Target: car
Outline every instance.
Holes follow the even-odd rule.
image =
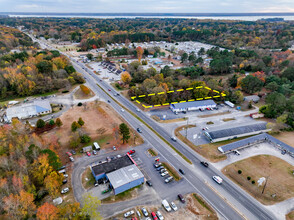
[[[74,159],[71,155],[69,158],[71,162],[74,162]]]
[[[127,152],[130,156],[131,155],[135,153],[135,150],[131,150]]]
[[[204,128],[207,130],[209,130],[209,128],[207,127]]]
[[[118,93],[115,95],[120,96],[120,94]]]
[[[96,155],[97,153],[97,151],[95,150],[93,150],[93,155]]]
[[[63,175],[66,179],[68,176],[68,174],[63,174]]]
[[[185,172],[181,169],[179,169],[179,172],[184,175],[185,175]]]
[[[125,111],[122,107],[121,110],[123,113]]]
[[[152,185],[151,181],[149,179],[148,181],[147,179],[146,184],[151,187]]]
[[[138,112],[140,112],[140,109],[138,108],[135,110]]]
[[[153,220],[158,220],[158,219],[155,213],[153,212],[151,212],[151,217],[152,215]]]
[[[123,157],[121,155],[117,155],[117,158]]]
[[[95,182],[94,185],[96,187],[99,185],[98,182]]]
[[[61,182],[64,184],[68,183],[67,182],[67,179],[65,179]]]
[[[199,110],[202,112],[205,110],[201,108]]]
[[[170,138],[172,139],[172,140],[176,142],[177,140],[178,139],[174,136]]]
[[[172,210],[169,204],[165,198],[163,201],[162,199],[162,205],[168,213],[169,212]]]
[[[66,154],[70,157],[73,155],[69,152],[66,152]]]
[[[139,133],[143,133],[142,132],[140,128],[137,128],[137,130]]]
[[[212,110],[208,107],[205,109],[210,110]]]
[[[159,171],[161,173],[168,171],[164,168]]]
[[[175,211],[179,210],[178,209],[174,202],[171,202],[170,204],[171,208]]]
[[[118,149],[114,146],[113,145],[113,150],[116,151]]]
[[[159,220],[164,220],[164,218],[159,210],[158,212],[157,210],[156,215],[157,215]]]
[[[65,193],[69,192],[69,188],[67,187],[61,190],[61,194],[65,194]]]
[[[284,155],[288,152],[286,150],[282,150],[281,153],[283,155]]]
[[[137,210],[136,212],[139,218],[141,217],[141,213]]]
[[[165,167],[161,166],[159,167],[157,167],[156,170],[159,171]]]
[[[203,131],[207,130],[205,129],[207,128],[202,128]]]
[[[183,194],[178,194],[178,196],[179,200],[183,203],[185,203],[185,200],[183,196],[181,195]]]
[[[111,89],[108,89],[108,91],[111,91]]]
[[[91,156],[91,153],[89,152],[86,153],[87,156]]]
[[[221,185],[223,181],[221,177],[217,176],[213,176],[212,179],[220,185],[220,183]]]
[[[162,163],[154,163],[154,167],[157,168],[162,165],[160,164]]]
[[[112,101],[108,100],[108,104],[109,103]]]
[[[171,177],[169,177],[165,179],[165,183],[168,183],[172,181],[173,179],[173,177],[169,176]]]
[[[124,216],[126,218],[134,214],[134,211],[132,210],[130,211],[125,213]]]
[[[76,151],[75,150],[71,150],[71,153],[74,155],[76,155]]]
[[[166,170],[165,172],[161,173],[162,178],[163,177],[169,174],[168,173]]]
[[[206,161],[202,161],[200,162],[203,166],[208,167],[209,165]]]
[[[101,78],[99,81],[102,82]]]
[[[144,207],[141,209],[144,216],[147,217],[148,217],[148,212]]]
[[[239,156],[240,154],[241,153],[237,150],[235,150],[234,153]]]

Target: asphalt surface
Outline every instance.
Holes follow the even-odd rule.
[[[110,105],[127,120],[130,125],[135,128],[139,127],[143,128],[145,132],[141,134],[145,141],[151,145],[161,154],[164,159],[174,166],[175,169],[181,168],[185,169],[186,175],[182,177],[188,182],[195,192],[199,194],[217,211],[221,218],[233,220],[242,219],[278,219],[271,212],[227,178],[223,176],[221,172],[211,166],[207,168],[202,167],[199,163],[203,158],[198,155],[187,146],[180,142],[172,142],[168,133],[158,125],[144,113],[136,111],[137,107],[128,100],[122,96],[113,96],[113,89],[111,86],[100,80],[100,78],[85,67],[85,71],[77,63],[73,62],[73,64],[76,70],[84,74],[93,91],[101,97],[107,100],[110,100]],[[142,119],[165,139],[169,142],[193,162],[193,166],[188,164],[156,135],[138,120],[126,111],[124,112],[120,111],[121,107],[110,98],[109,95],[111,96],[119,102],[127,109],[131,111]],[[216,175],[222,176],[223,180],[222,186],[211,182],[211,176]],[[106,92],[100,89],[97,85],[98,83]],[[241,212],[245,217],[240,215]],[[110,88],[111,92],[107,92]],[[74,195],[78,195],[76,191]],[[239,212],[236,211],[237,208]]]

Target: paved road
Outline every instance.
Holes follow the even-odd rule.
[[[220,187],[211,181],[211,176],[216,175],[221,175],[223,174],[212,166],[208,168],[204,168],[199,165],[199,163],[202,159],[202,157],[198,155],[187,146],[180,142],[171,142],[169,134],[159,126],[143,112],[136,112],[136,107],[127,99],[121,96],[116,96],[114,97],[112,93],[107,94],[99,88],[96,84],[99,84],[106,91],[113,88],[104,82],[96,75],[86,68],[86,73],[77,63],[73,63],[74,67],[80,72],[87,76],[87,82],[88,82],[95,93],[104,98],[111,100],[108,95],[112,95],[112,98],[116,99],[128,109],[141,118],[160,134],[164,138],[190,159],[194,165],[189,165],[178,155],[149,129],[142,124],[142,123],[127,112],[122,113],[120,110],[121,108],[118,104],[112,101],[111,102],[112,107],[124,117],[132,127],[142,127],[145,131],[142,135],[145,141],[153,146],[163,156],[166,161],[175,166],[176,169],[181,168],[186,170],[185,180],[189,182],[192,188],[204,198],[218,213],[222,218],[229,219],[244,219],[231,205],[233,204],[248,219],[278,219],[270,211],[266,209],[257,201],[246,193],[227,178],[223,176],[224,182]],[[88,74],[92,75],[92,79],[88,79],[90,77]],[[213,183],[213,189],[211,186]]]

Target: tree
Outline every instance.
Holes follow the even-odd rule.
[[[230,101],[234,103],[239,104],[243,101],[244,98],[242,92],[239,90],[232,92],[232,94],[230,96]]]
[[[80,85],[80,88],[82,92],[86,95],[90,94],[90,90],[87,86],[83,85]]]
[[[143,51],[142,46],[141,48],[140,46],[136,48],[137,56],[139,62],[141,62],[142,56],[144,52],[144,49]]]
[[[266,104],[268,104],[270,109],[274,115],[274,117],[275,117],[281,114],[285,111],[287,102],[286,99],[286,98],[283,94],[276,92],[274,92],[267,95],[266,100]]]
[[[98,198],[93,196],[89,193],[85,193],[82,198],[82,206],[81,213],[85,216],[90,216],[91,219],[93,219],[97,220],[102,219],[99,212],[98,211],[98,207],[99,207],[101,203],[99,199]]]
[[[74,132],[81,126],[75,121],[74,121],[71,126],[72,133],[73,132]]]
[[[39,119],[36,124],[37,128],[41,128],[45,127],[45,123],[46,124],[44,120],[40,119]]]
[[[91,141],[91,137],[89,137],[89,136],[85,134],[80,137],[80,142],[83,143],[88,143]]]
[[[128,127],[125,123],[121,123],[119,127],[120,134],[122,135],[123,144],[124,144],[126,140],[127,142],[130,137],[130,132]]]
[[[48,191],[49,195],[51,195],[53,197],[57,196],[59,192],[60,187],[62,184],[62,179],[63,179],[61,175],[60,175],[55,171],[54,171],[50,173],[44,180],[45,189]]]
[[[54,120],[51,119],[49,122],[49,125],[53,126],[55,124]]]
[[[290,81],[294,81],[294,67],[288,67],[282,74],[282,76],[290,80]]]
[[[250,94],[254,93],[261,90],[261,89],[263,85],[265,83],[258,78],[251,75],[249,75],[245,77],[241,82],[242,89],[246,92]]]
[[[183,53],[181,57],[181,62],[184,63],[186,62],[188,58],[188,54],[187,53]]]
[[[78,120],[78,124],[81,126],[82,126],[86,123],[82,120],[81,116]]]
[[[47,203],[45,203],[37,209],[37,218],[41,220],[53,220],[58,219],[58,208],[51,204],[46,202]]]
[[[88,53],[87,55],[86,55],[89,60],[92,60],[93,58],[93,54]]]
[[[58,127],[61,127],[63,124],[60,118],[57,118],[55,122]]]
[[[236,88],[238,83],[238,77],[235,73],[230,79],[229,77],[229,83],[232,88]]]
[[[126,71],[121,74],[121,79],[124,84],[129,84],[131,82],[132,78],[130,74]]]

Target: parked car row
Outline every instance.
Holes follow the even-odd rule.
[[[173,177],[169,175],[168,171],[164,168],[160,162],[156,162],[155,164],[154,162],[154,166],[157,171],[159,171],[160,175],[163,177],[165,177],[165,183],[168,183],[172,181],[173,179]]]
[[[164,220],[164,218],[160,211],[158,209],[158,212],[157,210],[155,214],[155,212],[151,212],[151,216],[152,216],[153,220]],[[141,210],[145,218],[146,217],[147,217],[146,220],[151,220],[151,218],[150,219],[149,214],[147,210],[145,210],[147,209],[143,207]],[[137,212],[139,217],[141,217],[139,213]]]

